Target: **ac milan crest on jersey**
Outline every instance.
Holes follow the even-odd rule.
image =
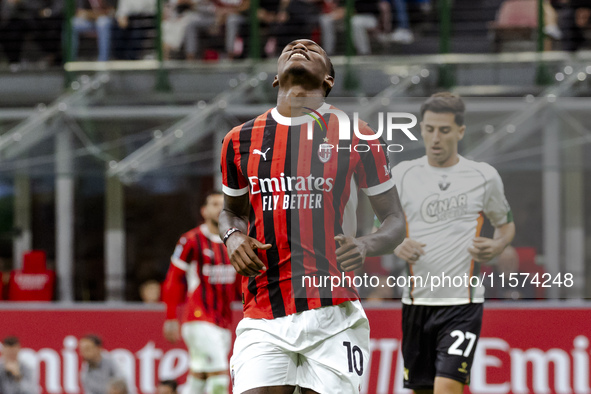
[[[332,150],[333,146],[330,144],[323,143],[319,145],[318,153],[318,157],[322,163],[327,163],[330,159],[332,154]]]

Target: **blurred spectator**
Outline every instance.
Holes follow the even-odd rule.
[[[110,394],[108,391],[108,384],[112,379],[121,378],[119,370],[115,363],[108,354],[103,353],[102,341],[101,338],[95,335],[90,334],[81,338],[79,342],[79,349],[80,355],[84,361],[82,365],[80,380],[85,394]]]
[[[318,27],[319,21],[319,17],[321,10],[322,0],[280,0],[278,12],[275,20],[275,24],[271,27],[270,37],[265,46],[265,53],[269,56],[273,56],[277,48],[283,48],[290,42],[299,38],[311,38],[314,29]]]
[[[21,347],[18,337],[10,336],[4,339],[2,343],[2,357],[0,360],[0,393],[5,394],[33,394],[38,393],[37,386],[33,380],[33,372],[28,366],[18,360],[18,357]]]
[[[118,378],[117,379],[113,379],[109,381],[108,388],[108,394],[128,394],[127,385],[124,379]]]
[[[0,4],[1,7],[0,12],[0,43],[10,64],[15,64],[20,62],[22,49],[26,33],[31,29],[31,20],[35,11],[29,7],[27,1],[17,0],[3,0]]]
[[[238,5],[230,6],[218,7],[217,11],[218,19],[223,20],[219,23],[225,25],[225,50],[229,57],[232,58],[240,56],[243,52],[244,48],[244,43],[242,39],[238,37],[240,29],[248,20],[249,16],[250,0],[243,0]]]
[[[248,27],[250,0],[245,0],[240,7],[233,12],[227,15],[225,23],[225,43],[226,51],[231,58],[239,57],[245,53],[246,44],[242,38],[238,36],[240,31]],[[262,42],[266,42],[268,34],[269,27],[273,25],[277,18],[277,13],[279,2],[278,0],[259,0],[259,7],[257,11],[257,17],[261,28],[259,34],[262,38]],[[245,32],[244,36],[248,36],[250,32]]]
[[[111,48],[111,35],[113,24],[114,7],[109,0],[78,0],[78,6],[72,24],[73,31],[72,36],[72,53],[73,59],[77,59],[79,44],[79,35],[86,33],[96,33],[98,49],[98,61],[105,61],[109,60]]]
[[[136,60],[140,58],[142,46],[142,41],[150,37],[147,33],[155,30],[156,0],[119,0],[115,16],[119,28],[116,32],[115,47],[114,46],[116,58],[127,60]]]
[[[554,4],[560,9],[559,22],[561,28],[563,41],[562,42],[562,49],[570,51],[578,50],[585,42],[585,30],[591,30],[591,0],[559,0]]]
[[[414,36],[411,30],[407,8],[407,0],[380,0],[379,6],[380,10],[380,17],[383,28],[383,38],[387,41],[391,41],[403,44],[411,44],[414,40]],[[396,30],[392,33],[392,5],[394,6],[396,13],[397,21],[398,25]]]
[[[44,57],[42,61],[53,64],[59,59],[63,5],[63,0],[5,0],[0,3],[0,44],[3,48],[9,63],[16,64],[20,62],[24,43],[27,37],[31,38],[40,49]]]
[[[370,33],[378,31],[378,0],[357,0],[355,3],[355,14],[351,17],[352,36],[354,45],[359,55],[367,55],[371,53],[370,37]],[[322,36],[322,46],[329,55],[334,53],[336,45],[337,30],[344,30],[344,26],[345,10],[343,1],[338,2],[334,2],[329,12],[324,14],[320,17],[320,21]]]
[[[558,15],[555,9],[551,4],[549,0],[544,0],[543,4],[544,18],[544,33],[548,36],[556,40],[560,40],[562,37],[562,33],[558,25]]]
[[[353,41],[358,54],[361,55],[367,55],[371,53],[370,34],[377,33],[379,32],[379,26],[377,17],[378,7],[377,0],[361,1],[355,1],[356,14],[353,16],[351,21],[353,33]]]
[[[321,29],[321,44],[326,53],[330,56],[335,53],[336,44],[337,30],[343,30],[346,11],[343,0],[327,0],[325,3],[325,12],[320,17],[319,21]]]
[[[42,7],[38,9],[38,17],[35,22],[34,39],[39,46],[41,50],[45,55],[44,61],[50,65],[59,64],[62,60],[61,44],[62,40],[62,30],[64,14],[64,0],[41,0]]]
[[[177,394],[177,389],[178,385],[176,381],[174,380],[163,380],[165,381],[160,381],[157,387],[157,391],[156,394]]]
[[[161,286],[159,282],[155,280],[148,280],[140,285],[139,291],[141,300],[145,303],[156,303],[160,302],[161,298]]]
[[[183,45],[186,59],[196,59],[201,48],[199,46],[202,35],[206,32],[215,35],[219,34],[219,28],[216,17],[216,7],[210,0],[170,0],[166,7],[164,20],[162,24],[162,29],[165,58],[170,59],[172,51],[180,52]]]

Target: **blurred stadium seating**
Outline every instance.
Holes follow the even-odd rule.
[[[157,335],[158,307],[139,306],[139,285],[151,279],[162,281],[176,239],[199,220],[197,202],[210,188],[219,187],[218,158],[221,139],[230,128],[274,106],[276,92],[271,86],[277,63],[266,49],[271,26],[249,23],[252,13],[244,9],[236,43],[240,53],[226,54],[225,29],[204,32],[202,52],[197,60],[185,60],[181,50],[165,62],[160,31],[161,16],[139,23],[144,31],[133,45],[138,61],[123,61],[117,38],[113,43],[112,62],[96,62],[97,45],[92,37],[83,37],[79,61],[73,62],[55,32],[69,34],[64,15],[53,15],[44,37],[53,42],[45,47],[36,29],[22,12],[15,23],[0,22],[0,203],[0,263],[5,297],[9,297],[11,271],[27,269],[19,263],[26,250],[43,250],[47,257],[47,269],[56,272],[55,299],[65,302],[104,301],[104,309],[142,312],[152,320],[141,340]],[[449,89],[467,98],[467,133],[460,146],[462,155],[493,164],[502,176],[518,230],[514,243],[520,258],[521,273],[573,273],[576,286],[537,289],[534,298],[581,299],[591,298],[591,118],[591,54],[587,37],[590,29],[582,1],[555,6],[562,35],[560,40],[545,37],[537,11],[541,5],[537,0],[439,0],[426,7],[424,2],[407,2],[414,43],[407,45],[379,39],[379,30],[370,37],[372,56],[355,56],[344,30],[339,30],[334,57],[337,83],[329,98],[359,104],[373,125],[378,112],[386,108],[417,114],[422,99],[436,91]],[[527,321],[516,321],[506,333],[494,322],[485,345],[502,352],[501,360],[518,359],[518,349],[560,349],[559,364],[578,351],[589,354],[583,339],[591,336],[584,328],[570,327],[569,333],[536,347],[535,338],[518,337],[516,333],[531,332]],[[540,307],[546,317],[564,308],[565,318],[572,318],[580,309],[587,320],[589,307],[585,302],[526,303],[518,306],[532,320]],[[35,357],[60,357],[63,342],[63,365],[73,362],[71,332],[62,331],[51,340],[56,354],[39,350],[45,345],[36,342]],[[147,360],[159,350],[138,339],[131,353],[120,352],[120,356]],[[399,275],[401,264],[390,256],[371,264],[375,272]],[[421,155],[424,148],[419,144],[404,144],[404,151],[390,156],[394,163]],[[359,218],[361,231],[368,230],[373,220],[367,201],[361,200]],[[375,350],[394,352],[397,339],[384,336],[374,339]],[[169,358],[182,354],[156,342]],[[511,391],[524,392],[519,380],[511,380]],[[373,304],[379,317],[381,308],[398,308],[388,304]],[[393,392],[389,374],[383,384],[386,392]],[[3,300],[1,314],[13,307]],[[532,377],[525,385],[535,392]],[[321,38],[317,25],[311,32]],[[22,52],[14,52],[22,39]],[[492,302],[490,309],[505,308]],[[42,48],[53,48],[52,57]],[[389,367],[395,368],[396,356]]]
[[[274,60],[225,59],[223,46],[217,48],[214,40],[209,50],[220,54],[215,62],[174,61],[159,62],[158,52],[138,62],[70,62],[61,67],[19,69],[7,65],[0,73],[0,134],[2,213],[0,248],[5,273],[18,267],[18,256],[33,247],[47,251],[48,267],[69,278],[61,283],[57,297],[78,300],[139,299],[138,285],[150,279],[162,280],[170,247],[181,232],[199,220],[191,202],[218,181],[216,173],[217,144],[226,130],[273,105],[275,93],[269,84],[274,73]],[[472,1],[459,0],[453,3],[438,2],[426,12],[423,4],[408,3],[416,39],[410,46],[372,39],[375,56],[333,56],[338,82],[331,95],[335,97],[368,97],[363,104],[377,112],[378,97],[415,113],[417,109],[407,98],[419,99],[447,86],[474,103],[468,113],[468,136],[463,142],[463,152],[493,163],[502,173],[519,228],[515,246],[536,248],[546,265],[544,241],[551,233],[543,225],[548,202],[542,198],[548,175],[546,160],[563,161],[563,179],[588,179],[588,144],[579,145],[580,153],[558,157],[576,148],[569,146],[589,127],[582,108],[589,93],[589,53],[583,50],[574,55],[558,51],[516,52],[494,54],[488,23],[498,18],[492,26],[497,33],[509,26],[527,26],[530,46],[536,49],[537,23],[536,0]],[[571,97],[560,110],[569,112],[560,119],[572,129],[555,136],[563,145],[557,158],[551,159],[541,138],[544,128],[537,116],[545,112],[544,96]],[[452,7],[449,43],[441,44],[444,4]],[[421,148],[417,145],[393,156],[395,162],[418,155]],[[247,47],[265,44],[248,36],[248,22],[240,32]],[[553,259],[564,259],[567,253],[566,240],[560,240]],[[140,27],[155,30],[142,38],[144,44],[159,35],[153,24]],[[160,49],[156,39],[142,49],[146,55]],[[338,40],[337,53],[346,53],[345,40]],[[74,201],[71,207],[58,204],[63,199]],[[586,195],[580,185],[575,195]],[[560,215],[572,215],[566,206]],[[145,226],[145,217],[150,217],[152,226]],[[567,166],[567,158],[574,158],[581,157]],[[437,54],[445,46],[451,53]],[[571,227],[567,222],[556,233]],[[565,263],[553,262],[555,269]],[[91,52],[81,58],[92,59]],[[579,289],[577,295],[590,294]]]

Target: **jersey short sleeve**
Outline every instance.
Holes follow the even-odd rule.
[[[486,165],[486,176],[487,180],[486,185],[484,207],[484,213],[490,221],[493,226],[498,227],[513,221],[512,214],[510,207],[504,193],[504,188],[501,177],[493,167]]]
[[[372,140],[363,140],[355,138],[354,149],[360,158],[356,170],[359,182],[359,186],[368,196],[372,196],[380,194],[390,189],[395,185],[391,175],[389,157],[388,158],[387,146],[381,138]],[[375,132],[365,123],[359,125],[359,132],[364,135],[375,135]]]
[[[248,181],[242,173],[240,169],[240,156],[238,148],[239,140],[239,129],[234,129],[224,137],[222,146],[221,159],[221,169],[223,181],[222,190],[227,196],[237,197],[248,193]]]

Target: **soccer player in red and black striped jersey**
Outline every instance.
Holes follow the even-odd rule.
[[[336,286],[310,284],[310,277],[316,280],[340,278],[342,274],[360,267],[366,256],[390,253],[405,237],[405,221],[390,173],[387,153],[377,144],[359,150],[360,138],[352,132],[349,140],[339,140],[339,110],[324,102],[334,83],[334,67],[322,48],[311,40],[296,40],[286,46],[278,60],[278,73],[272,85],[279,89],[277,107],[231,130],[224,139],[221,164],[225,205],[220,218],[220,231],[234,267],[242,276],[242,293],[245,317],[237,326],[237,336],[230,364],[235,394],[292,393],[297,385],[305,393],[358,393],[369,355],[369,325],[354,287],[346,283]],[[377,216],[384,219],[385,224],[374,234],[355,238],[355,226],[348,223],[356,211],[348,204],[356,195],[356,183],[367,194]],[[313,121],[308,112],[314,113],[325,122],[322,129],[312,129]],[[359,132],[371,137],[376,135],[365,123],[359,122]]]
[[[167,305],[166,319],[163,330],[165,338],[173,343],[179,340],[179,319],[176,312],[181,303],[186,302],[181,319],[182,324],[180,332],[189,351],[190,359],[190,370],[187,383],[192,394],[211,393],[228,393],[229,387],[228,365],[227,358],[230,350],[231,336],[229,328],[231,321],[230,303],[238,299],[236,271],[231,264],[226,249],[219,238],[218,221],[223,205],[223,195],[219,192],[211,192],[206,198],[201,210],[204,223],[182,235],[173,253],[168,273],[163,286],[163,300]]]

